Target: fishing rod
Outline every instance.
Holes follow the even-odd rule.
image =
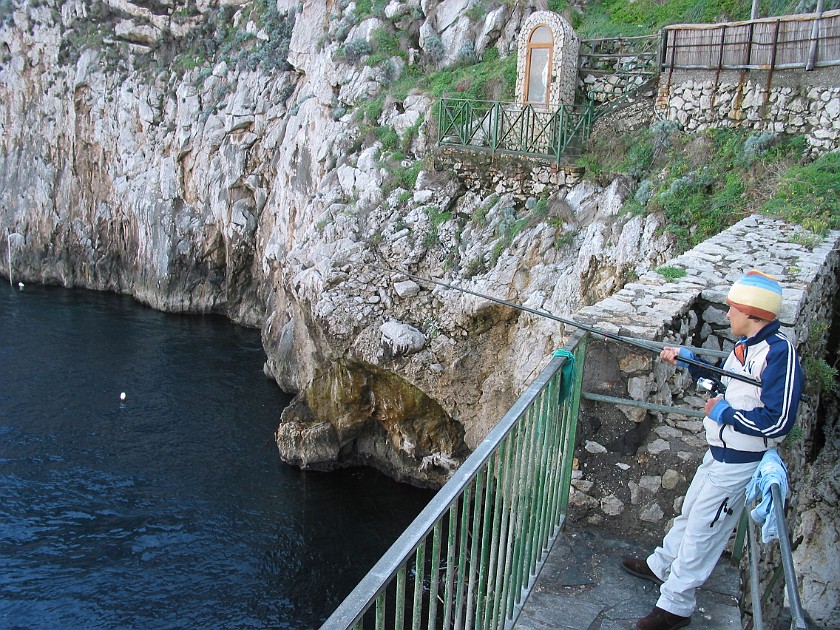
[[[414,280],[433,284],[468,294],[562,323],[608,339],[657,353],[661,353],[661,347],[656,345],[652,341],[623,336],[566,318],[561,317],[547,311],[532,308],[499,298],[480,293],[461,287],[437,280],[416,275],[401,269],[392,269],[376,265],[370,264],[372,268],[391,273],[400,273]],[[716,374],[744,382],[760,388],[762,386],[761,382],[753,378],[726,370],[697,359],[679,356],[678,360],[687,364],[697,366]]]

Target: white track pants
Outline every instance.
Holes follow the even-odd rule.
[[[745,503],[745,489],[759,463],[734,464],[718,462],[707,452],[687,491],[681,512],[664,538],[662,544],[647,559],[648,566],[663,580],[657,606],[673,614],[686,617],[691,615],[696,605],[695,590],[705,582],[711,574],[737,523]]]

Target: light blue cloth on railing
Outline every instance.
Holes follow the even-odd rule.
[[[779,487],[783,505],[788,493],[787,469],[776,449],[770,449],[764,455],[746,489],[746,502],[760,500],[760,504],[750,512],[751,519],[762,527],[762,542],[766,543],[778,538],[778,528],[772,498],[771,487],[775,482]]]

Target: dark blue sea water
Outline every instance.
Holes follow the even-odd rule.
[[[431,493],[395,483],[374,471],[359,469],[327,474],[300,471],[280,463],[272,435],[288,397],[262,375],[264,356],[257,331],[239,328],[220,318],[166,315],[143,307],[125,296],[27,285],[23,290],[0,284],[0,628],[316,628],[431,498]]]

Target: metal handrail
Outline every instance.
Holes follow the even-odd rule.
[[[773,499],[773,507],[779,531],[779,541],[786,583],[786,587],[793,619],[792,627],[797,629],[806,629],[806,623],[799,595],[790,540],[787,533],[787,528],[784,515],[783,501],[778,483],[772,483],[771,488],[771,495]]]
[[[688,408],[683,408],[646,402],[633,399],[629,399],[609,396],[588,392],[582,392],[581,397],[586,400],[622,406],[645,409],[646,410],[660,413],[679,414],[688,417],[703,418],[707,415],[702,411]]]
[[[593,103],[577,106],[567,104],[547,105],[527,103],[510,103],[458,98],[442,97],[438,106],[438,145],[457,146],[552,159],[558,162],[576,138],[587,139],[592,122]]]
[[[442,626],[471,627],[484,629],[511,628],[555,539],[564,524],[570,488],[572,462],[587,334],[576,334],[565,348],[574,353],[577,368],[569,396],[561,401],[566,357],[555,357],[420,514],[320,628],[326,630],[362,629],[363,619],[370,618],[376,628],[403,628],[410,617],[412,630]],[[414,584],[412,597],[406,598],[406,582],[413,573]]]
[[[785,581],[785,585],[792,618],[791,626],[792,630],[807,630],[807,625],[798,590],[798,586],[791,546],[784,514],[784,503],[778,483],[772,483],[770,487],[773,511],[776,521],[779,544]],[[757,630],[764,630],[763,616],[761,606],[763,598],[760,592],[758,561],[760,553],[756,528],[750,517],[746,516],[745,521],[749,550],[750,593],[752,602],[753,628]],[[771,583],[767,591],[773,587]],[[736,538],[736,550],[738,545]]]

